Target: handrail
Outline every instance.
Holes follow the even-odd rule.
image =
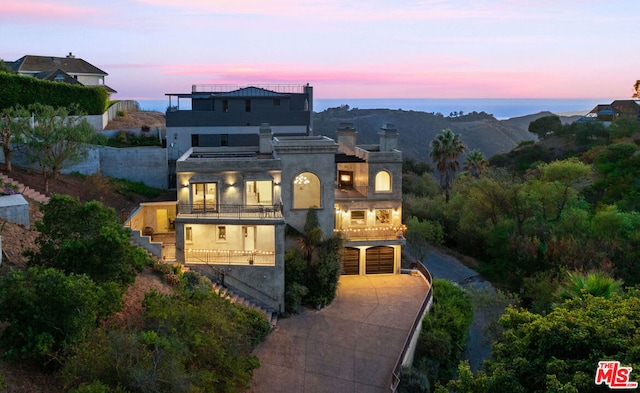
[[[194,215],[197,217],[231,218],[282,218],[282,204],[264,205],[218,204],[201,204],[177,203],[177,215]]]
[[[282,93],[304,93],[305,85],[269,84],[244,85],[232,84],[194,84],[192,87],[192,93],[204,92],[213,93],[230,93],[241,89],[254,88],[257,90],[242,92],[246,94],[250,93],[255,96],[266,95],[271,92]]]
[[[427,307],[433,296],[432,283],[433,279],[430,273],[420,261],[414,261],[411,266],[419,271],[429,283],[429,288],[427,293],[417,314],[411,329],[409,331],[403,349],[396,362],[392,375],[392,382],[390,388],[391,392],[395,393],[400,382],[400,374],[404,357],[405,357],[416,329],[421,321]]]
[[[219,269],[213,265],[207,263],[207,266],[211,267],[214,272],[214,276],[219,284],[226,288],[225,277],[230,277],[247,288],[262,296],[274,301],[277,301],[278,299],[247,283],[228,273],[226,273],[221,269]],[[275,310],[274,308],[267,305],[264,301],[257,298],[253,295],[247,293],[247,296],[254,298],[252,299],[261,303],[266,307],[270,309]],[[279,313],[282,311],[278,308],[277,312]]]

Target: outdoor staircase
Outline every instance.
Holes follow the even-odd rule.
[[[271,326],[275,328],[277,325],[278,316],[276,312],[265,308],[258,305],[254,302],[240,295],[234,293],[229,289],[218,284],[214,283],[213,286],[214,292],[221,297],[226,299],[233,303],[244,306],[248,308],[256,310],[261,312],[266,315],[268,321],[270,322]]]
[[[41,203],[45,204],[49,202],[50,198],[9,177],[5,174],[0,174],[0,179],[2,182],[2,184],[10,184],[18,188],[18,192],[19,192],[24,196],[31,199]]]
[[[264,314],[273,328],[277,328],[278,314],[276,311],[259,305],[246,297],[234,292],[227,287],[214,282],[213,285],[213,291],[222,298],[226,299],[231,302],[248,308],[256,310]],[[165,261],[160,261],[157,257],[134,242],[132,240],[131,244],[140,248],[146,252],[156,263],[177,263],[174,261],[169,262]],[[183,273],[192,270],[188,267],[183,265],[181,268]]]

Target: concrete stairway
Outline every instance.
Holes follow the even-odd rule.
[[[270,310],[257,304],[241,295],[232,292],[231,290],[216,283],[213,283],[213,291],[221,297],[231,302],[263,313],[273,328],[277,328],[278,314],[274,310]],[[158,263],[176,263],[174,262],[161,261],[151,253],[141,248],[153,259]],[[189,267],[182,265],[182,273],[190,271]],[[134,242],[131,242],[133,246],[141,247]]]
[[[26,197],[41,203],[45,204],[49,202],[50,198],[38,192],[11,178],[4,174],[0,174],[0,179],[3,185],[8,184],[15,186],[22,195]]]
[[[214,283],[213,286],[214,292],[221,297],[226,299],[233,303],[241,305],[261,312],[265,314],[272,327],[276,328],[278,318],[277,313],[271,310],[268,310],[258,305],[252,301],[237,294],[235,294],[227,288],[220,285]]]

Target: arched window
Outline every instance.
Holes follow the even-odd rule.
[[[320,180],[316,175],[310,172],[302,172],[294,178],[292,186],[293,192],[293,209],[317,208],[321,207],[321,203]]]
[[[375,179],[375,192],[392,192],[391,180],[391,176],[389,172],[385,171],[381,171],[376,174]]]

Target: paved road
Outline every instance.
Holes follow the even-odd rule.
[[[480,277],[478,273],[462,264],[460,261],[453,257],[436,250],[431,250],[428,254],[423,263],[431,273],[434,279],[446,279],[461,285],[463,287],[472,291],[486,290],[496,293],[491,284]],[[467,342],[467,346],[462,358],[469,360],[471,369],[475,371],[481,366],[483,361],[490,356],[491,350],[491,345],[484,333],[486,328],[487,323],[486,314],[481,310],[474,312],[474,317],[469,330],[469,336]]]

